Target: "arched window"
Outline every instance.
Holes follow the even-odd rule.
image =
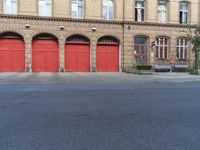
[[[73,35],[69,37],[65,40],[68,42],[89,42],[91,41],[87,38],[81,35]]]
[[[168,55],[169,43],[167,38],[159,37],[161,38],[157,38],[156,40],[156,44],[155,42],[156,46],[156,55],[158,59],[167,59],[168,57]]]
[[[183,59],[187,59],[188,51],[188,42],[186,38],[179,38],[177,41],[177,59],[180,59],[178,60]]]
[[[103,19],[108,20],[112,20],[113,19],[114,7],[114,0],[103,0]]]
[[[141,22],[144,21],[145,8],[145,4],[144,0],[136,0],[135,3],[135,21]]]
[[[161,23],[166,23],[167,21],[167,0],[158,0],[158,22]]]
[[[188,17],[189,7],[189,3],[185,2],[180,2],[180,15],[179,13],[180,17],[179,20],[180,18],[180,23],[183,24],[187,24],[188,22]]]
[[[17,0],[3,0],[3,13],[6,14],[17,14]]]
[[[144,37],[135,37],[134,44],[134,51],[136,62],[139,64],[145,64],[146,62],[146,57],[147,43],[147,39]]]
[[[83,16],[84,12],[83,13],[84,10],[84,6],[83,8],[84,4],[83,0],[72,0],[72,17],[75,18],[83,18],[84,14]]]
[[[48,17],[52,16],[52,0],[39,0],[39,16],[48,16]]]

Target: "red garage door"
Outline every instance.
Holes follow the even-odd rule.
[[[59,48],[57,40],[49,38],[46,38],[46,39],[41,36],[41,38],[38,38],[33,40],[32,51],[32,71],[35,72],[58,72],[59,68],[58,53]]]
[[[25,70],[25,47],[23,39],[19,35],[11,34],[7,33],[9,34],[3,35],[0,38],[0,72],[24,72]]]
[[[119,72],[119,44],[114,42],[98,42],[96,53],[96,64],[97,72]]]
[[[65,71],[70,72],[89,72],[90,70],[90,44],[88,39],[84,39],[84,37],[79,36],[75,36],[68,39],[67,40],[65,48]]]

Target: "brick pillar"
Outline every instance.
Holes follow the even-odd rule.
[[[26,35],[24,38],[25,46],[25,68],[26,70],[24,71],[28,72],[32,72],[32,37],[30,35]]]
[[[96,53],[97,43],[96,39],[92,39],[91,41],[90,48],[90,71],[92,72],[96,72]]]
[[[176,37],[172,37],[171,39],[169,53],[169,63],[171,64],[175,64],[176,62],[176,48],[177,44],[176,41]]]
[[[151,36],[149,40],[149,49],[148,60],[147,58],[148,62],[147,60],[148,63],[153,65],[156,64],[156,58],[157,60],[156,55],[156,51],[155,42],[156,40],[154,36]]]
[[[66,40],[64,36],[60,36],[59,39],[59,72],[64,72],[65,70],[65,40]]]

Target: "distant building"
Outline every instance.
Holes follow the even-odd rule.
[[[61,71],[72,72],[87,72],[91,71],[104,72],[117,72],[128,69],[135,63],[160,64],[182,64],[191,65],[194,59],[190,45],[186,38],[188,28],[194,28],[200,21],[200,0],[190,0],[186,1],[178,0],[1,0],[0,5],[0,72],[22,72],[26,71],[39,72],[57,72]]]

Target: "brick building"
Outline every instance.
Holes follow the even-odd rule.
[[[104,72],[116,72],[128,69],[135,63],[160,64],[168,64],[172,65],[179,64],[184,64],[191,66],[195,56],[192,54],[191,47],[186,38],[187,33],[189,28],[194,29],[195,25],[199,23],[200,19],[200,0],[132,0],[0,0],[0,72],[32,72],[56,72],[60,71],[73,72],[87,72],[91,71]]]

